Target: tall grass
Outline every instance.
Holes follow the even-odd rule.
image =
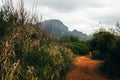
[[[48,37],[44,35],[44,33],[40,30],[40,26],[38,18],[36,15],[32,15],[27,12],[24,8],[24,5],[23,0],[20,0],[19,5],[15,8],[14,9],[12,0],[5,0],[4,3],[5,4],[1,7],[0,14],[0,58],[0,80],[64,80],[65,78],[65,76],[71,67],[71,65],[73,57],[73,53],[68,49],[62,46],[55,44],[54,45],[50,42]]]

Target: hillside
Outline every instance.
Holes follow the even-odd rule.
[[[48,31],[48,34],[52,37],[56,38],[60,38],[62,36],[72,36],[70,35],[78,37],[80,40],[88,40],[89,38],[89,36],[84,33],[81,32],[76,30],[70,31],[69,31],[67,26],[63,24],[64,23],[59,20],[55,19],[50,19],[52,20],[46,20],[41,23],[42,27],[42,29],[46,31],[47,33]]]

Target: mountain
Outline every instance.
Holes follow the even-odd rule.
[[[70,31],[69,31],[67,26],[63,24],[64,23],[59,20],[55,19],[50,19],[52,20],[46,20],[42,22],[41,23],[41,28],[47,32],[47,34],[54,38],[60,38],[62,36],[70,36],[70,35],[78,37],[80,40],[88,40],[88,36],[86,34],[76,30]]]
[[[87,40],[88,36],[86,34],[76,30],[73,30],[71,33],[71,35],[78,37],[80,40]]]

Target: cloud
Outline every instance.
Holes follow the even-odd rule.
[[[43,16],[43,20],[48,19],[60,19],[64,24],[68,26],[70,30],[76,29],[80,31],[87,32],[85,33],[90,33],[94,30],[92,30],[93,26],[92,28],[93,24],[94,26],[100,22],[102,22],[103,26],[107,27],[107,25],[109,26],[113,26],[118,20],[119,22],[120,14],[119,16],[120,12],[119,10],[120,4],[119,6],[120,2],[120,1],[116,0],[112,1],[114,0],[103,0],[105,1],[97,0],[37,0],[38,10],[36,11],[39,11]]]
[[[35,12],[39,15],[41,15],[43,16],[43,20],[50,19],[57,19],[61,20],[64,24],[68,26],[70,30],[76,29],[80,31],[88,33],[88,34],[92,32],[93,31],[92,26],[94,26],[100,22],[102,22],[103,26],[108,27],[108,26],[112,26],[118,21],[120,21],[120,9],[119,11],[120,5],[120,0],[35,0],[36,2],[36,7],[35,11],[32,10],[33,5],[34,1],[33,3],[34,0],[24,0],[25,2],[25,8],[26,8],[33,12]]]
[[[112,25],[115,24],[117,21],[120,21],[120,15],[119,15],[120,14],[119,7],[105,7],[105,8],[101,8],[96,10],[94,9],[95,10],[90,13],[90,14],[93,14],[94,16],[90,16],[91,20],[97,20],[100,21],[105,24]],[[95,11],[97,11],[95,12]],[[97,12],[97,13],[96,13]]]
[[[36,0],[37,5],[40,6],[45,6],[53,9],[60,12],[69,12],[77,9],[81,9],[89,7],[98,7],[103,6],[97,2],[93,0],[88,0],[90,1],[86,0]],[[30,1],[26,1],[26,3],[30,3]],[[101,0],[97,0],[99,1]]]

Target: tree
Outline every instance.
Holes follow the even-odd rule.
[[[93,51],[96,50],[100,51],[101,54],[99,55],[101,59],[105,59],[107,55],[110,51],[111,48],[113,47],[115,38],[114,34],[113,34],[109,32],[101,31],[99,32],[94,34],[94,38],[92,39],[90,43],[91,47],[91,48]],[[94,54],[94,53],[93,52],[93,54]]]
[[[116,26],[116,30],[119,35],[120,35],[120,25],[118,21],[115,26]]]
[[[115,45],[114,46],[110,51],[110,52],[107,56],[107,58],[100,67],[100,70],[101,72],[110,76],[112,80],[120,80],[120,61],[119,63],[120,59],[120,37],[115,36],[118,38],[115,40]]]
[[[0,38],[1,38],[7,35],[9,36],[10,32],[11,33],[13,29],[13,17],[11,7],[8,5],[4,6],[3,6],[0,11]]]
[[[65,45],[72,50],[74,54],[79,55],[87,55],[89,51],[89,47],[87,43],[85,42],[70,42]]]
[[[70,41],[73,42],[79,42],[79,41],[78,37],[72,36],[70,36]]]
[[[79,42],[79,39],[77,37],[70,35],[72,36],[63,36],[60,38],[60,42]]]

